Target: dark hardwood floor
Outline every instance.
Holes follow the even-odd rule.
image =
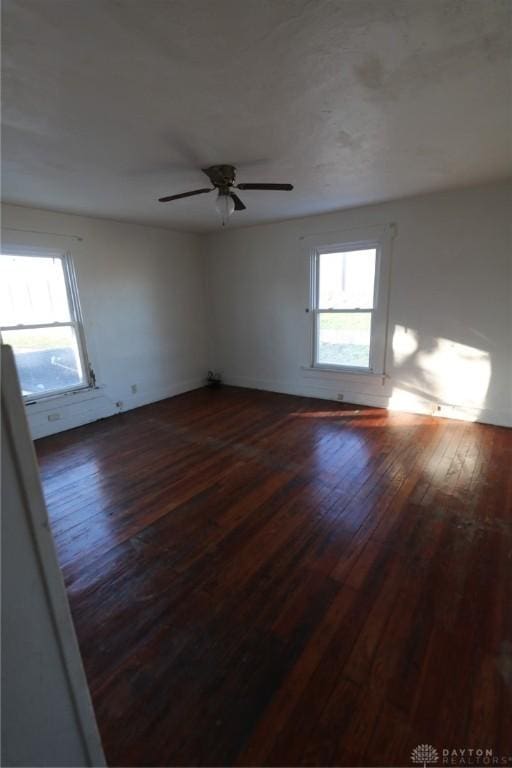
[[[437,748],[485,748],[512,759],[512,430],[226,387],[218,391],[200,390],[36,442],[47,504],[108,762],[116,766],[227,765],[411,765],[411,749],[425,742]]]

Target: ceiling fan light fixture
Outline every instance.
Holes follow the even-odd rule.
[[[235,202],[229,194],[225,194],[220,191],[216,199],[215,204],[216,209],[220,215],[222,222],[222,226],[225,226],[229,218],[233,213],[235,209]]]

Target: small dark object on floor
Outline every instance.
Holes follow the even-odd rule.
[[[212,388],[217,388],[222,385],[222,381],[220,373],[209,370],[207,376],[207,385]]]

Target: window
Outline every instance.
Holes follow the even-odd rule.
[[[314,309],[315,325],[315,364],[350,368],[371,369],[371,346],[372,318],[374,306],[376,262],[376,247],[362,250],[342,251],[338,250],[320,251],[316,253],[316,273],[317,295]]]
[[[0,329],[3,342],[12,346],[15,357],[23,396],[28,400],[89,386],[88,371],[82,333],[76,284],[70,256],[52,251],[36,251],[16,248],[0,254]]]
[[[393,224],[335,233],[327,233],[320,242],[316,235],[303,238],[311,256],[311,297],[312,367],[322,369],[352,373],[383,374],[385,370],[388,296],[391,244],[395,229]]]

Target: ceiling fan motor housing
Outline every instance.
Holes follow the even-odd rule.
[[[235,184],[236,174],[236,170],[234,166],[230,165],[214,165],[202,170],[209,178],[214,186],[218,188],[221,194],[228,194],[230,188]]]

